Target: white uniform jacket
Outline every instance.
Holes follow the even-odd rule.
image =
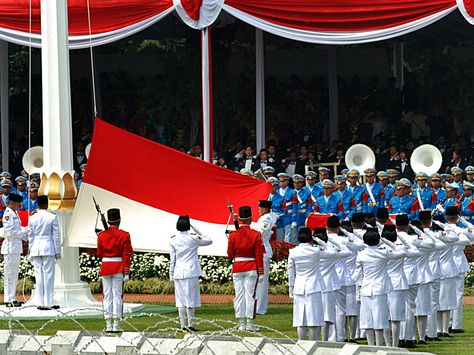
[[[187,231],[183,232],[179,232],[171,239],[170,246],[170,277],[177,280],[182,279],[198,277],[202,275],[202,270],[198,258],[198,247],[212,244],[212,240],[204,235],[201,239],[196,235]]]
[[[393,289],[390,278],[387,271],[387,264],[390,259],[403,258],[407,255],[404,250],[394,250],[382,245],[378,246],[370,246],[358,253],[356,264],[356,268],[359,270],[358,274],[360,278],[360,283],[361,287],[360,292],[360,296],[372,296],[383,295],[393,291]]]
[[[352,234],[350,237],[340,236],[336,234],[330,233],[328,235],[328,240],[336,245],[341,245],[348,249],[351,254],[350,256],[344,259],[340,258],[336,265],[336,271],[342,283],[342,286],[352,286],[356,284],[356,278],[354,278],[356,263],[356,258],[359,251],[365,249],[366,245],[362,241]]]
[[[416,238],[416,241],[423,243],[418,243],[418,248],[421,254],[415,261],[418,263],[420,273],[420,277],[419,284],[424,284],[432,282],[435,278],[434,277],[429,263],[431,254],[436,250],[436,245],[433,239],[428,236],[424,235],[422,240]],[[408,236],[414,239],[416,236]]]
[[[432,231],[428,228],[423,228],[423,232],[428,235],[434,240],[435,244],[434,250],[430,252],[429,259],[429,267],[431,271],[432,275],[432,281],[441,279],[441,267],[440,256],[443,252],[448,246],[444,242],[439,239],[440,233]],[[453,243],[456,240],[452,240]]]
[[[39,209],[38,212],[32,215],[29,220],[29,233],[28,237],[29,243],[29,257],[44,256],[51,256],[60,255],[61,250],[60,247],[59,223],[56,215],[43,209]]]
[[[336,271],[336,265],[341,258],[343,260],[352,254],[346,249],[338,252],[338,248],[330,243],[327,243],[327,247],[326,251],[330,252],[337,252],[334,258],[321,259],[319,264],[320,268],[320,272],[322,276],[324,282],[325,288],[323,292],[328,292],[337,290],[341,288],[342,284],[340,279]]]
[[[408,289],[409,287],[408,281],[404,270],[405,258],[390,259],[387,265],[387,270],[391,280],[393,289],[395,291]],[[421,254],[417,249],[407,248],[406,249],[405,245],[398,240],[396,240],[394,244],[395,244],[398,251],[405,251],[406,255],[406,258],[418,258]]]
[[[22,240],[26,240],[27,234],[27,230],[22,229],[20,219],[16,212],[11,209],[12,208],[7,207],[4,213],[3,218],[4,241],[1,248],[1,254],[21,254],[23,251],[23,247]]]
[[[255,229],[261,233],[265,249],[265,253],[264,258],[270,259],[272,256],[272,249],[270,243],[271,236],[272,232],[272,229],[276,223],[278,216],[275,212],[271,212],[261,216],[258,221]]]
[[[459,242],[459,236],[455,233],[451,231],[447,230],[446,232],[438,232],[438,236],[442,242],[446,244],[446,248],[440,251],[440,262],[441,274],[440,279],[451,278],[457,276],[459,272],[454,259],[453,251],[455,244]]]
[[[474,241],[474,234],[467,229],[462,228],[452,224],[449,224],[449,226],[454,228],[460,240],[454,243],[453,251],[453,255],[455,263],[459,273],[466,273],[469,269],[469,265],[464,252],[465,246],[471,244],[472,241]]]
[[[319,265],[320,259],[331,258],[338,258],[338,252],[332,248],[328,250],[322,249],[318,246],[312,245],[308,243],[300,243],[299,245],[289,251],[288,266],[289,287],[293,289],[293,293],[297,295],[307,295],[325,290],[325,285],[319,269]]]
[[[405,261],[404,268],[407,278],[409,285],[420,284],[428,275],[424,276],[421,272],[426,272],[426,270],[422,270],[416,258],[407,258]],[[417,249],[425,248],[425,250],[430,248],[434,248],[434,242],[428,238],[421,239],[416,235],[409,235],[405,232],[397,231],[397,236],[404,244],[409,246],[412,249],[419,248]],[[429,275],[430,279],[432,277],[430,273]]]

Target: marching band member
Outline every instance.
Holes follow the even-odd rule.
[[[336,175],[335,180],[337,189],[340,194],[341,200],[342,202],[343,210],[338,213],[340,220],[350,220],[356,208],[355,200],[354,200],[351,192],[347,186],[347,178],[343,175]]]
[[[455,166],[450,169],[452,179],[452,183],[456,183],[459,186],[458,191],[460,194],[461,196],[463,192],[463,185],[462,187],[463,181],[463,176],[462,178],[463,171],[464,170],[459,167]]]
[[[313,171],[308,171],[307,175],[306,173],[305,175],[307,184],[305,188],[309,191],[313,200],[313,201],[318,197],[320,196],[322,192],[322,188],[318,186],[317,181],[317,173]]]
[[[258,279],[264,273],[263,266],[263,257],[265,250],[260,233],[250,228],[250,224],[252,220],[252,212],[250,206],[243,206],[239,208],[239,217],[241,224],[239,229],[230,233],[228,243],[228,247],[227,251],[228,257],[233,263],[232,271],[235,293],[234,306],[236,318],[239,320],[239,331],[259,331],[259,327],[254,325],[253,320],[255,317],[255,295]]]
[[[286,210],[283,217],[282,217],[284,225],[284,240],[289,243],[291,240],[293,225],[292,221],[293,215],[293,210],[296,206],[293,206],[293,198],[295,194],[295,191],[289,187],[290,180],[290,176],[285,173],[279,173],[277,176],[280,181],[280,185],[279,194],[285,199],[286,203]]]
[[[410,180],[403,178],[397,181],[397,188],[396,195],[391,198],[388,207],[388,211],[392,214],[407,214],[410,220],[416,220],[419,207],[417,199],[409,195],[411,186]]]
[[[339,193],[334,193],[335,183],[328,179],[326,179],[322,182],[323,186],[323,194],[317,198],[313,205],[313,209],[315,212],[331,214],[337,214],[344,210],[341,199]]]
[[[129,232],[119,229],[121,219],[120,210],[116,208],[112,208],[107,211],[107,220],[109,228],[99,233],[97,243],[97,256],[102,259],[100,274],[102,280],[104,297],[103,301],[104,315],[106,322],[106,332],[122,332],[120,325],[123,309],[123,301],[122,297],[123,289],[123,283],[129,280],[131,258],[133,251]]]
[[[436,206],[441,203],[445,199],[446,195],[446,191],[444,187],[442,187],[441,179],[441,175],[437,173],[435,173],[430,176],[431,182],[431,186],[433,190],[436,195]]]
[[[256,230],[260,232],[265,248],[265,253],[263,257],[263,268],[264,270],[263,277],[259,279],[256,296],[257,300],[257,304],[256,313],[262,315],[267,314],[268,302],[269,267],[272,254],[272,250],[270,242],[272,230],[276,223],[278,218],[278,214],[271,212],[272,206],[272,202],[267,200],[259,200],[259,211],[260,217],[257,223]]]
[[[364,191],[362,195],[362,212],[367,214],[371,214],[375,215],[378,208],[384,206],[384,191],[383,186],[379,183],[375,182],[376,170],[372,168],[369,168],[364,171],[367,181],[364,185]]]
[[[293,204],[292,227],[295,231],[293,233],[297,235],[298,230],[304,226],[310,208],[312,203],[312,199],[309,191],[303,187],[305,180],[303,176],[299,174],[292,175],[292,177],[294,184],[294,189]],[[296,244],[295,238],[292,238],[291,242]]]
[[[212,240],[198,231],[196,227],[190,223],[189,216],[180,216],[177,221],[176,228],[179,232],[171,239],[170,246],[170,279],[174,281],[175,289],[176,306],[178,311],[182,331],[197,331],[194,327],[194,321],[195,307],[201,307],[199,279],[202,273],[198,258],[198,247],[212,244]],[[191,234],[189,229],[193,229],[196,234]]]
[[[432,210],[436,208],[437,202],[437,196],[435,192],[428,185],[427,187],[428,175],[423,172],[418,172],[416,176],[415,180],[418,186],[413,190],[413,196],[418,200],[419,208],[422,210]]]
[[[279,216],[276,223],[276,239],[280,241],[284,240],[285,232],[285,228],[284,219],[286,207],[286,202],[285,198],[281,196],[278,192],[279,187],[280,183],[278,179],[274,177],[271,177],[267,180],[272,186],[268,199],[272,204],[272,212],[277,214]]]
[[[464,181],[463,186],[464,187],[463,198],[461,199],[460,210],[460,215],[466,218],[467,219],[472,219],[474,216],[474,198],[473,194],[474,188],[474,183],[468,182],[469,181]]]
[[[364,187],[357,184],[360,176],[360,174],[357,169],[352,169],[348,171],[347,175],[347,179],[349,183],[348,188],[352,195],[352,198],[356,207],[355,208],[355,212],[362,212],[362,195],[364,191]]]

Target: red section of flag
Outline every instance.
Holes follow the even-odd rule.
[[[170,148],[135,135],[111,125],[97,118],[96,120],[92,145],[85,176],[83,181],[134,201],[177,215],[189,214],[191,218],[213,223],[225,224],[229,215],[228,198],[233,205],[236,213],[239,206],[248,205],[252,207],[254,220],[258,220],[258,200],[267,199],[271,188],[270,184],[208,163]],[[134,176],[128,180],[127,176]]]
[[[28,211],[18,211],[17,213],[20,219],[22,228],[23,227],[26,227],[28,224],[29,216]]]
[[[306,227],[311,228],[309,229],[313,230],[316,228],[326,228],[328,218],[331,215],[327,214],[312,213],[308,215],[306,222]]]

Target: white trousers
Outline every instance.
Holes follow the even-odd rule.
[[[285,242],[289,242],[294,243],[293,236],[292,236],[294,227],[293,229],[290,223],[289,225],[285,225]]]
[[[250,271],[237,273],[233,273],[233,280],[235,293],[234,304],[235,314],[236,318],[246,318],[253,319],[255,315],[255,310],[256,304],[255,295],[258,279],[257,272],[255,269]]]
[[[34,267],[35,277],[36,282],[35,287],[35,291],[36,305],[44,307],[50,307],[54,305],[54,286],[55,264],[55,256],[37,256],[31,258],[32,263]]]
[[[408,290],[406,290],[406,317],[405,326],[401,328],[401,339],[408,340],[415,340],[415,320],[416,302],[415,302],[418,292],[418,284],[413,284],[415,285],[410,285]]]
[[[256,296],[257,300],[257,304],[256,313],[259,314],[266,314],[268,306],[268,298],[269,278],[269,274],[270,258],[263,257],[264,271],[263,277],[261,282],[258,282]]]
[[[104,318],[106,319],[115,318],[122,319],[123,305],[122,293],[123,289],[123,273],[118,273],[112,275],[102,276],[103,289],[103,293],[104,297],[103,302]]]
[[[428,317],[427,336],[431,338],[436,338],[438,330],[437,319],[437,313],[439,309],[439,303],[440,283],[439,279],[430,283],[431,293],[431,305],[432,313]]]
[[[335,291],[336,299],[336,321],[335,325],[336,333],[336,341],[341,342],[345,341],[346,335],[346,327],[347,295],[347,286],[342,286],[341,288]]]
[[[18,282],[18,277],[20,261],[20,254],[4,254],[4,302],[8,303],[16,301],[16,290]]]
[[[452,329],[462,329],[463,317],[463,307],[464,285],[464,278],[466,274],[462,273],[455,277],[456,283],[456,308],[452,312]]]

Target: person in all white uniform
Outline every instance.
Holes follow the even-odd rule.
[[[457,243],[453,249],[453,254],[454,260],[458,269],[458,274],[456,280],[456,296],[457,306],[452,312],[452,328],[451,333],[462,333],[465,331],[462,329],[463,313],[464,280],[465,274],[469,269],[469,266],[464,251],[466,245],[459,244]],[[446,216],[448,228],[454,231],[460,238],[460,242],[467,242],[466,237],[471,245],[474,241],[474,234],[472,228],[462,228],[456,225],[460,221],[458,208],[454,206],[446,207]]]
[[[20,307],[21,303],[16,300],[16,291],[18,280],[19,267],[21,254],[23,251],[23,246],[22,242],[27,239],[27,230],[21,227],[21,221],[16,211],[19,209],[23,198],[19,195],[14,193],[9,193],[9,202],[3,215],[4,240],[1,248],[1,252],[4,257],[4,302],[7,307]]]
[[[400,346],[408,348],[412,348],[416,347],[415,335],[416,331],[415,323],[416,301],[419,285],[423,280],[417,258],[405,258],[404,268],[409,286],[408,290],[406,290],[406,318],[404,327],[402,326],[401,334],[400,338],[402,339]],[[397,237],[402,243],[411,248],[423,248],[427,249],[434,248],[434,244],[430,239],[415,235],[408,235],[409,225],[408,215],[404,214],[400,214],[396,216],[396,221]],[[423,294],[424,299],[430,299],[430,295]],[[424,287],[423,291],[429,292],[429,288]],[[430,304],[429,302],[425,302],[426,304]]]
[[[307,340],[307,332],[309,340],[319,340],[321,327],[324,325],[324,316],[321,292],[325,288],[319,269],[319,261],[323,258],[337,257],[337,252],[333,249],[326,250],[324,247],[309,244],[312,238],[310,228],[301,228],[298,237],[299,245],[289,251],[288,266],[289,295],[293,302],[293,327],[297,327],[298,339],[303,340]]]
[[[404,269],[404,258],[397,259],[393,259],[388,262],[388,273],[390,277],[393,289],[388,295],[388,299],[390,326],[392,337],[391,345],[394,347],[398,347],[399,343],[401,326],[401,322],[405,321],[406,317],[406,310],[405,306],[406,300],[406,291],[409,287],[406,275]],[[405,246],[397,237],[397,233],[394,225],[384,225],[382,232],[382,240],[387,240],[394,243],[396,250],[401,250],[406,252],[406,257],[418,257],[422,254],[418,250],[409,246]],[[388,334],[388,344],[386,339],[387,346],[390,343],[390,334]]]
[[[390,278],[387,271],[387,265],[389,260],[399,258],[404,258],[406,255],[405,251],[399,250],[390,241],[382,240],[387,245],[380,245],[381,240],[377,228],[369,228],[363,237],[364,241],[369,247],[359,252],[357,258],[357,274],[359,275],[358,288],[358,292],[361,301],[360,318],[360,328],[366,330],[366,335],[369,345],[374,345],[381,346],[383,342],[383,331],[389,327],[388,320],[388,316],[389,312],[387,294],[393,290]]]
[[[319,228],[314,229],[314,236],[326,243],[327,243],[326,249],[330,252],[338,251],[336,258],[324,259],[320,259],[320,271],[325,286],[322,292],[324,319],[325,322],[323,330],[323,340],[328,341],[330,336],[331,328],[333,328],[336,321],[336,291],[341,288],[341,280],[336,271],[336,265],[340,260],[345,261],[345,258],[351,256],[350,251],[341,244],[341,248],[329,242],[325,229]],[[334,336],[330,341],[336,341],[334,328],[333,331]]]
[[[35,294],[37,309],[42,310],[57,309],[60,307],[54,304],[54,287],[55,259],[59,259],[61,256],[59,225],[58,219],[55,214],[48,211],[48,197],[44,195],[38,197],[38,211],[29,218],[29,233],[28,237],[29,245],[29,258],[32,262],[34,267],[36,284],[35,287]]]
[[[336,291],[336,341],[343,342],[347,340],[346,329],[346,318],[348,307],[347,300],[351,302],[351,311],[352,316],[357,311],[352,303],[356,303],[356,281],[353,277],[355,270],[357,253],[361,250],[365,249],[366,245],[358,238],[353,234],[348,232],[344,229],[340,228],[340,223],[337,216],[331,216],[328,220],[328,238],[329,242],[341,248],[346,248],[351,254],[347,259],[340,259],[336,265],[336,271],[342,281],[342,288]],[[340,232],[345,236],[338,236]]]
[[[212,244],[212,240],[198,231],[196,227],[190,224],[190,220],[188,216],[180,216],[176,226],[178,233],[171,239],[170,246],[170,279],[174,281],[175,289],[176,306],[178,310],[181,328],[184,331],[197,331],[194,327],[194,321],[195,307],[201,307],[199,277],[203,274],[198,259],[198,247]],[[189,233],[191,228],[196,234]]]
[[[257,300],[257,304],[256,313],[262,315],[267,314],[268,304],[269,271],[270,263],[273,254],[270,242],[273,228],[275,225],[278,218],[278,214],[271,211],[272,205],[272,201],[264,200],[260,200],[258,210],[260,217],[258,221],[257,220],[256,230],[260,232],[265,249],[265,253],[263,257],[264,272],[263,277],[259,279],[256,296]]]

